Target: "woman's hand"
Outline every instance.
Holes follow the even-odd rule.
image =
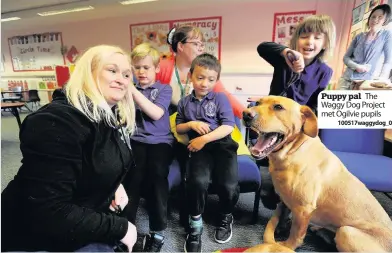
[[[291,68],[293,72],[299,73],[303,71],[305,67],[305,64],[303,56],[300,52],[286,48],[282,53],[286,61],[287,65]]]
[[[110,206],[109,209],[113,211],[119,211],[118,209],[119,206],[121,210],[124,210],[125,206],[127,205],[129,200],[125,190],[122,184],[121,183],[115,193],[115,197]]]
[[[364,73],[369,71],[369,67],[366,65],[361,65],[354,70],[359,73]]]
[[[190,125],[191,128],[199,134],[202,135],[208,134],[211,130],[208,124],[204,122],[198,121],[192,121]]]
[[[128,229],[126,234],[123,239],[120,240],[121,242],[127,246],[129,251],[131,252],[133,247],[137,240],[137,231],[135,225],[131,224],[133,223],[128,222]]]

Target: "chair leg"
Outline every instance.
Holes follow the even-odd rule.
[[[258,219],[259,206],[261,195],[260,197],[261,193],[261,186],[255,193],[254,207],[253,210],[252,220],[252,224],[256,224]]]
[[[384,196],[385,195],[391,200],[392,200],[392,196],[391,193],[384,192]]]

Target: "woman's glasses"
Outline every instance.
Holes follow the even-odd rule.
[[[197,41],[187,41],[182,44],[184,44],[189,43],[194,45],[195,46],[199,49],[203,49],[205,48],[205,44],[203,42]]]

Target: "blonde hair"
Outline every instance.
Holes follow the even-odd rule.
[[[103,69],[108,57],[109,57],[116,53],[124,55],[131,66],[131,60],[126,52],[117,46],[104,45],[100,45],[88,49],[78,60],[67,84],[65,90],[68,101],[76,108],[84,114],[92,121],[97,123],[103,120],[111,127],[118,127],[120,123],[125,129],[128,134],[133,134],[135,127],[135,106],[130,89],[127,89],[127,93],[124,97],[118,104],[115,113],[106,101],[99,85],[98,76]],[[132,82],[128,85],[133,85]]]
[[[144,43],[140,44],[133,49],[131,53],[131,57],[132,61],[139,60],[144,58],[147,56],[151,56],[154,66],[157,67],[159,63],[160,57],[160,55],[157,49],[152,46],[151,44],[146,42],[147,43]]]
[[[298,50],[297,47],[297,42],[301,34],[314,32],[315,33],[321,33],[325,34],[325,48],[321,50],[321,51],[316,57],[323,61],[325,61],[328,57],[332,56],[335,45],[336,37],[336,29],[335,25],[330,16],[326,15],[311,15],[306,18],[301,22],[297,26],[295,32],[291,38],[289,47],[294,50]]]

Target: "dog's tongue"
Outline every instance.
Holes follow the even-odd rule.
[[[269,147],[275,143],[277,138],[277,136],[276,135],[272,135],[266,136],[267,135],[263,135],[259,137],[255,145],[251,148],[251,152],[255,155],[259,155]]]

